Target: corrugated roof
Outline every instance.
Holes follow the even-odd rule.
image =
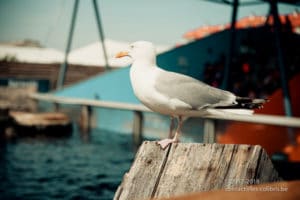
[[[21,62],[45,63],[59,63],[63,61],[63,56],[64,58],[63,52],[62,52],[58,50],[49,48],[29,47],[6,45],[0,45],[0,59],[2,59],[7,58],[7,57],[16,59],[16,61]]]
[[[75,49],[71,51],[68,57],[68,61],[73,64],[77,64],[93,66],[105,66],[105,63],[104,56],[100,42],[96,42],[86,46]],[[120,67],[129,65],[130,61],[127,56],[121,59],[115,59],[114,56],[120,51],[124,50],[128,48],[130,43],[128,42],[117,41],[109,39],[105,39],[105,45],[107,53],[109,65],[112,67]],[[157,49],[157,53],[161,53],[171,48],[170,47],[162,45],[156,45]]]
[[[62,63],[64,59],[64,52],[54,49],[50,48],[46,48],[27,46],[20,46],[4,44],[0,44],[0,59],[12,58],[18,62],[33,63]],[[91,66],[97,66],[101,67],[105,66],[104,56],[100,42],[95,42],[76,49],[74,49],[70,52],[68,56],[68,62],[72,64]],[[121,59],[114,59],[114,55],[118,52],[125,49],[129,48],[129,42],[118,41],[109,39],[106,39],[105,42],[106,49],[108,54],[109,64],[112,67],[120,67],[129,65],[130,61],[127,56]],[[170,46],[160,45],[156,45],[158,54],[170,49]]]

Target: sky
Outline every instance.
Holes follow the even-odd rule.
[[[231,7],[226,5],[200,0],[98,0],[103,29],[105,38],[122,41],[133,42],[139,40],[147,40],[156,44],[173,46],[177,43],[183,40],[182,36],[186,32],[194,29],[203,25],[209,25],[222,24],[230,22],[231,16]],[[63,50],[66,48],[67,39],[75,0],[0,0],[0,42],[16,41],[26,39],[38,40],[43,46]],[[100,40],[96,24],[92,0],[80,0],[72,45],[72,49],[84,46]],[[269,6],[265,3],[253,6],[247,6],[239,7],[238,18],[252,14],[259,15],[267,15]],[[280,13],[287,13],[295,11],[299,6],[292,6],[285,4],[280,4],[279,9]],[[250,0],[239,0],[242,2]]]

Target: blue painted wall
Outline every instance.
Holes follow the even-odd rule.
[[[134,96],[132,88],[130,84],[129,73],[129,67],[125,67],[127,68],[123,68],[111,71],[81,82],[54,92],[54,94],[58,96],[79,98],[92,99],[96,99],[108,101],[114,101],[128,103],[139,103],[139,100]]]
[[[214,62],[223,55],[226,55],[228,48],[228,44],[229,33],[228,31],[224,31],[202,39],[182,46],[161,54],[157,58],[157,62],[160,67],[170,71],[178,72],[184,74],[191,76],[202,81],[203,77],[204,68],[207,62],[208,63]]]

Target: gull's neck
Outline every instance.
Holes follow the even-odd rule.
[[[142,67],[155,67],[156,65],[156,58],[152,58],[154,59],[139,59],[135,60],[132,64],[132,66],[139,66],[139,68]]]

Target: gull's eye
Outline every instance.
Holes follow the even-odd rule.
[[[133,49],[134,47],[134,45],[130,45],[130,48]]]

